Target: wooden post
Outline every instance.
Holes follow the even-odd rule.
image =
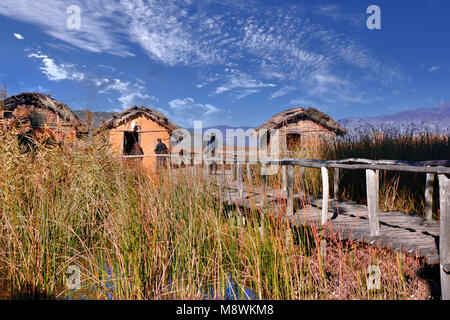
[[[231,181],[235,180],[236,176],[236,164],[237,158],[236,160],[236,155],[233,155],[233,161],[231,165]]]
[[[249,187],[251,191],[253,189],[252,182],[252,170],[250,162],[249,161],[246,165],[247,169],[247,177],[248,189]]]
[[[241,198],[243,197],[243,184],[242,175],[243,167],[242,163],[238,163],[237,166],[236,177],[238,189],[238,193],[240,199]]]
[[[261,178],[262,184],[263,189],[265,189],[267,184],[267,176],[263,174],[261,174]]]
[[[433,220],[432,215],[433,197],[434,181],[434,174],[432,173],[428,173],[430,174],[426,174],[425,198],[426,216],[427,221],[431,221]]]
[[[440,208],[440,238],[439,243],[440,265],[441,284],[442,300],[450,300],[450,178],[441,174],[439,177],[439,186]]]
[[[286,175],[287,167],[284,165],[280,166],[282,167],[282,186],[284,191],[287,191],[287,179]]]
[[[379,218],[379,170],[375,170],[367,169],[366,172],[366,184],[367,194],[368,212],[370,227],[370,232],[371,236],[379,236],[381,233]]]
[[[306,169],[305,167],[301,167],[301,175],[303,176],[301,176],[303,188],[303,193],[306,194],[306,179],[305,181],[306,173]]]
[[[287,215],[291,217],[294,213],[294,166],[292,165],[288,165],[287,168],[287,189],[286,187],[287,193]]]
[[[262,175],[262,170],[261,173],[261,188],[262,204],[264,208],[265,199],[266,195],[265,196],[267,181],[267,176],[263,174]]]
[[[224,186],[225,186],[226,178],[226,169],[225,171],[226,166],[226,162],[227,161],[223,160],[221,172],[222,172],[222,181]]]
[[[205,178],[207,178],[208,177],[210,173],[209,170],[209,163],[206,161],[204,161],[204,166],[203,170]]]
[[[322,195],[323,198],[322,205],[321,225],[323,226],[327,223],[328,219],[328,212],[329,192],[329,188],[328,171],[326,167],[321,167],[322,183],[323,192]]]
[[[337,200],[339,195],[338,196],[339,190],[339,176],[340,172],[339,168],[334,168],[334,186],[333,191],[334,195],[334,199]]]

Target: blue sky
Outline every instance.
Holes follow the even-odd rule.
[[[144,105],[165,112],[174,122],[186,127],[193,127],[193,120],[203,120],[204,125],[257,126],[274,114],[295,106],[315,107],[336,118],[375,116],[408,109],[432,107],[450,99],[450,38],[450,2],[446,0],[394,1],[357,0],[335,1],[295,1],[221,0],[184,1],[108,0],[101,1],[73,0],[0,0],[0,84],[6,83],[11,95],[29,90],[47,93],[75,109],[89,109],[95,111],[119,111],[133,105]],[[368,5],[377,4],[381,10],[381,30],[369,30],[366,25]],[[67,7],[77,5],[81,10],[81,30],[67,28]]]

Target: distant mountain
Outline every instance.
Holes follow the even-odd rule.
[[[224,144],[229,145],[235,145],[239,147],[247,147],[250,145],[256,145],[256,140],[253,138],[248,138],[238,133],[240,131],[236,131],[238,138],[239,139],[235,139],[234,136],[229,136],[226,134],[227,130],[238,130],[240,129],[244,131],[244,135],[249,129],[255,129],[252,127],[234,127],[223,125],[214,126],[210,127],[202,128],[202,134],[207,133],[207,136],[209,136],[208,131],[215,129],[219,131],[222,135],[223,139],[222,140]],[[193,131],[193,128],[187,128],[188,130]],[[241,143],[243,139],[245,143]]]
[[[445,102],[438,106],[431,108],[412,109],[399,112],[392,114],[384,115],[376,117],[356,118],[347,118],[339,120],[338,122],[347,129],[350,130],[367,126],[371,126],[375,127],[386,126],[395,127],[401,130],[406,130],[416,132],[439,132],[445,134],[450,134],[450,102]]]
[[[93,114],[93,125],[95,128],[101,125],[103,121],[107,122],[106,121],[110,119],[116,113],[114,112],[92,112]],[[85,118],[86,120],[86,116],[87,110],[76,110],[72,111],[74,112],[78,119],[79,119],[84,123],[86,123]]]

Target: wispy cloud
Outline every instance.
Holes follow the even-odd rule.
[[[313,12],[317,15],[327,16],[328,17],[335,21],[346,21],[356,26],[364,26],[364,14],[358,14],[348,13],[344,12],[340,6],[336,4],[329,4],[327,5],[318,5],[313,8]]]
[[[117,99],[121,104],[121,108],[114,109],[114,111],[120,111],[123,109],[136,105],[152,106],[154,102],[159,100],[153,96],[148,94],[145,86],[141,83],[133,83],[130,81],[123,81],[119,79],[112,79],[104,78],[102,79],[92,79],[93,83],[98,87],[102,87],[99,91],[100,94],[110,93],[114,92],[119,93],[119,97]]]
[[[226,82],[217,87],[213,94],[221,94],[230,91],[236,90],[237,94],[234,99],[236,101],[241,99],[251,94],[258,93],[260,88],[276,87],[276,84],[272,83],[266,83],[255,79],[249,75],[241,72],[237,70],[229,69],[225,69],[228,73]]]
[[[270,98],[269,99],[271,100],[284,96],[289,93],[296,90],[296,87],[294,86],[284,86],[275,92],[271,94]]]
[[[13,33],[13,36],[19,40],[24,40],[24,38],[21,34],[15,33]]]
[[[229,113],[209,103],[198,103],[191,97],[180,99],[175,99],[169,102],[170,111],[164,112],[169,116],[177,123],[182,126],[190,128],[194,126],[194,121],[203,121],[206,126],[222,123],[230,119]]]
[[[439,70],[440,68],[440,66],[432,66],[429,70],[429,72],[433,72]]]
[[[151,60],[170,66],[184,65],[190,68],[203,67],[222,69],[226,67],[234,70],[221,73],[214,70],[211,76],[197,84],[197,89],[215,83],[215,89],[212,94],[228,93],[234,101],[259,92],[264,92],[263,88],[278,87],[279,91],[266,93],[269,99],[275,99],[291,92],[292,87],[302,88],[312,95],[325,95],[328,99],[348,101],[358,96],[362,83],[373,83],[386,86],[404,78],[398,68],[381,57],[377,57],[354,37],[352,33],[344,34],[333,29],[329,24],[321,24],[322,19],[311,19],[326,16],[337,22],[352,23],[360,20],[361,16],[345,12],[337,5],[311,6],[293,4],[269,5],[256,0],[245,4],[239,1],[226,2],[213,0],[205,2],[196,2],[180,0],[128,0],[114,1],[102,0],[96,1],[80,0],[76,2],[81,8],[81,30],[70,30],[66,27],[67,13],[67,3],[57,0],[38,1],[32,0],[5,0],[0,2],[0,14],[36,25],[49,35],[61,41],[54,46],[69,47],[96,53],[106,53],[125,57],[138,54],[132,50],[143,50]],[[55,82],[65,77],[57,65],[47,60],[46,71]],[[138,90],[136,96],[123,99],[123,103],[145,98],[147,93]],[[350,86],[348,78],[353,80]],[[217,11],[219,5],[223,10]]]
[[[36,25],[49,35],[73,47],[79,48],[91,52],[100,53],[105,52],[121,56],[128,56],[132,55],[120,41],[121,31],[121,26],[116,23],[116,15],[121,13],[116,11],[118,8],[113,2],[104,0],[96,1],[77,1],[82,9],[81,14],[81,30],[70,30],[67,26],[67,21],[69,17],[67,13],[67,9],[72,3],[56,0],[37,1],[31,0],[5,0],[0,2],[0,14],[15,19]]]
[[[85,77],[84,73],[80,72],[76,70],[76,66],[73,64],[57,64],[53,59],[46,55],[40,52],[32,53],[28,54],[28,58],[33,58],[40,59],[42,64],[41,68],[42,72],[47,76],[48,80],[57,82],[61,80],[69,80],[82,81]]]

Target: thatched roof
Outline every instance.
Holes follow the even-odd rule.
[[[3,105],[4,110],[12,112],[19,108],[23,108],[27,109],[34,108],[41,109],[45,111],[50,111],[57,114],[60,118],[75,128],[80,131],[86,131],[87,129],[85,125],[80,121],[71,109],[66,105],[61,102],[54,99],[49,95],[42,94],[33,92],[27,92],[12,96],[4,100]]]
[[[119,113],[113,114],[112,118],[107,121],[96,130],[98,131],[109,130],[115,128],[136,118],[142,116],[144,116],[160,125],[165,128],[171,133],[176,130],[180,128],[180,127],[168,120],[168,118],[163,114],[155,110],[149,108],[133,106]]]
[[[273,129],[278,129],[290,123],[297,122],[303,120],[310,120],[315,122],[327,129],[334,132],[338,135],[343,135],[347,133],[346,129],[345,129],[335,121],[331,117],[320,111],[316,109],[312,108],[304,109],[306,108],[294,108],[279,113],[275,115],[262,125],[255,129],[255,131],[261,131]]]

